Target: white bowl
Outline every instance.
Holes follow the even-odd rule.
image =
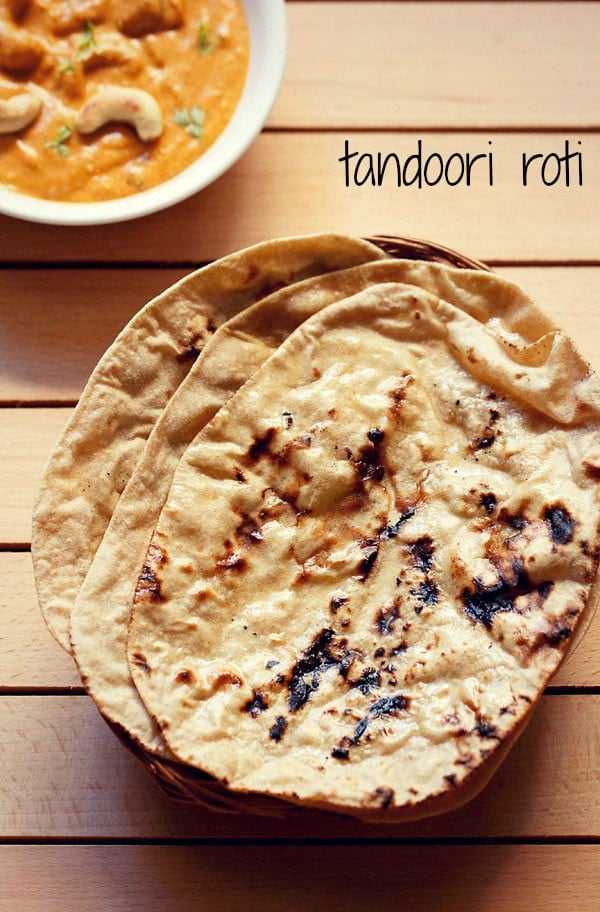
[[[107,201],[79,203],[47,201],[0,188],[0,212],[29,221],[61,225],[93,225],[119,222],[143,216],[171,206],[196,193],[222,175],[245,151],[261,130],[276,99],[284,72],[287,43],[285,0],[241,0],[249,26],[250,52],[247,79],[238,105],[230,122],[216,141],[199,159],[172,178],[146,191],[122,198]]]

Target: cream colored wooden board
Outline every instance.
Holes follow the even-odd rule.
[[[0,553],[0,577],[3,581],[0,597],[0,627],[3,631],[0,641],[0,688],[16,688],[21,687],[40,688],[81,686],[73,661],[52,638],[45,625],[38,607],[30,555],[26,553]],[[550,684],[557,686],[600,686],[600,669],[597,661],[600,650],[600,613],[597,613],[585,636],[574,652],[566,658]]]
[[[600,836],[600,816],[597,791],[600,745],[597,735],[600,719],[600,696],[544,696],[528,728],[486,790],[465,808],[433,820],[393,827],[371,826],[316,812],[298,813],[286,820],[216,814],[179,805],[164,798],[146,772],[109,730],[87,697],[25,696],[0,698],[0,837],[130,837],[273,838],[378,836],[526,836],[535,837]]]
[[[406,912],[481,912],[488,909],[503,912],[522,912],[527,909],[537,912],[596,912],[600,878],[600,849],[596,846],[366,846],[362,845],[292,846],[127,846],[4,846],[0,848],[4,900],[10,912],[30,912],[41,908],[48,912],[129,912],[133,909],[155,912],[311,912],[362,912],[366,909]]]
[[[600,7],[582,3],[438,3],[316,2],[288,4],[289,50],[285,82],[269,123],[276,126],[380,126],[400,128],[410,126],[507,126],[598,125],[599,71],[597,65],[597,37],[600,27]]]
[[[186,271],[159,268],[123,270],[118,269],[94,270],[0,270],[0,401],[72,401],[77,399],[97,360],[131,316],[148,300],[181,277]],[[598,289],[600,285],[600,267],[509,267],[496,270],[502,275],[520,283],[553,318],[570,333],[592,364],[600,370],[600,342]]]
[[[0,688],[43,687],[81,687],[81,682],[72,658],[59,646],[47,629],[38,606],[30,553],[0,553],[0,576],[2,583],[0,596]]]
[[[4,261],[116,261],[201,262],[267,238],[330,230],[359,234],[384,233],[428,238],[484,260],[569,261],[598,260],[598,213],[600,209],[600,136],[592,134],[490,134],[456,134],[320,133],[263,133],[234,168],[202,193],[170,209],[138,221],[86,229],[49,227],[0,217],[0,249]],[[487,186],[473,173],[472,186],[402,187],[344,187],[344,169],[338,161],[348,137],[351,151],[374,154],[395,152],[403,161],[414,152],[421,137],[425,156],[436,152],[446,158],[455,152],[484,154],[491,139],[495,156],[494,187]],[[584,187],[546,187],[538,183],[525,189],[521,185],[521,154],[561,152],[566,139],[581,140],[584,157]]]
[[[2,506],[0,513],[0,544],[25,544],[31,541],[31,515],[33,500],[44,464],[57,441],[71,413],[70,409],[8,409],[0,409],[0,502]]]
[[[6,400],[53,400],[76,399],[100,356],[135,312],[154,296],[181,277],[182,270],[68,270],[21,269],[17,270],[0,270],[0,398]]]

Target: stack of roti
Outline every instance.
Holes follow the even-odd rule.
[[[222,259],[184,280],[146,306],[123,331],[98,365],[45,472],[34,511],[33,556],[41,607],[52,633],[73,654],[85,685],[105,717],[147,753],[199,770],[235,794],[257,794],[373,820],[402,821],[450,810],[477,794],[512,746],[595,598],[594,583],[600,551],[600,384],[572,343],[515,285],[490,273],[389,257],[364,241],[337,234],[268,242]]]

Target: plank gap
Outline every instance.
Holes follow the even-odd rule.
[[[19,271],[40,270],[103,270],[108,269],[116,271],[125,271],[133,269],[145,270],[170,269],[174,271],[184,269],[199,269],[210,264],[213,260],[196,261],[192,260],[171,261],[153,260],[144,261],[130,260],[119,261],[115,260],[99,260],[92,260],[60,261],[56,262],[40,260],[3,260],[0,264],[0,269],[5,271],[12,270]]]
[[[445,3],[456,3],[456,0],[377,0],[378,3],[385,3],[401,5],[405,4],[414,5],[421,5]],[[342,4],[353,3],[369,3],[373,0],[286,0],[286,5],[291,5],[295,3],[309,3],[316,7],[322,2],[327,4],[336,3]],[[566,5],[574,0],[510,0],[511,5],[536,5],[541,4],[545,5],[549,3]],[[496,5],[502,0],[461,0],[461,4],[470,4],[479,6],[485,4],[492,4]],[[585,3],[592,4],[597,3],[597,0],[576,0],[580,5]]]
[[[0,409],[12,409],[10,408],[23,409],[50,408],[73,408],[77,405],[78,399],[71,399],[23,400],[8,399],[6,400],[0,400]]]
[[[15,687],[9,686],[0,686],[0,699],[3,698],[26,696],[45,697],[68,696],[86,696],[87,692],[83,686],[75,686],[68,686],[43,687],[35,686],[19,686]]]
[[[399,123],[390,125],[366,124],[349,124],[337,125],[296,126],[290,125],[265,126],[261,132],[271,134],[339,134],[345,132],[355,134],[371,133],[376,134],[396,134],[400,135],[411,134],[474,134],[499,133],[508,135],[515,134],[538,134],[565,133],[595,134],[600,132],[600,124],[562,124],[558,123],[533,125],[491,125],[487,126],[471,125],[408,125]],[[526,2],[543,2],[543,0],[526,0]],[[455,2],[455,0],[445,0],[445,2]]]
[[[564,685],[560,686],[550,685],[544,689],[544,695],[555,696],[563,696],[592,695],[600,695],[600,686],[594,685]]]
[[[39,845],[92,846],[104,845],[117,846],[185,846],[214,847],[240,846],[280,847],[329,846],[384,847],[420,845],[425,846],[451,846],[540,845],[567,846],[584,845],[593,846],[600,845],[600,837],[593,836],[493,837],[428,837],[424,836],[404,837],[264,837],[203,837],[170,837],[122,838],[100,837],[95,838],[66,836],[28,837],[5,837],[0,837],[0,845],[13,845],[32,846]]]
[[[80,261],[46,261],[42,260],[30,261],[6,260],[0,262],[0,271],[15,271],[26,272],[31,270],[40,271],[74,271],[97,270],[124,271],[133,269],[146,271],[159,270],[194,270],[203,268],[215,260],[198,262],[190,260],[174,260],[168,263],[157,261],[118,261],[102,260]],[[568,267],[578,268],[600,266],[600,258],[556,258],[548,259],[496,258],[487,256],[485,260],[486,264],[492,267],[541,267],[545,268]]]

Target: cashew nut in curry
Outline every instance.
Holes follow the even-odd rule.
[[[33,122],[40,112],[42,105],[42,100],[31,92],[23,92],[6,99],[0,100],[0,133],[14,133],[22,130]]]
[[[240,0],[5,0],[0,6],[0,186],[49,200],[92,201],[123,197],[161,183],[191,164],[218,138],[234,112],[245,82],[249,52],[248,30]],[[10,119],[16,110],[23,112],[23,121]],[[29,96],[26,119],[22,95]]]
[[[111,86],[99,90],[82,108],[75,119],[75,126],[80,133],[86,134],[94,132],[107,124],[118,122],[128,123],[135,128],[140,139],[145,142],[156,139],[161,135],[163,128],[162,113],[153,96],[142,90]]]

